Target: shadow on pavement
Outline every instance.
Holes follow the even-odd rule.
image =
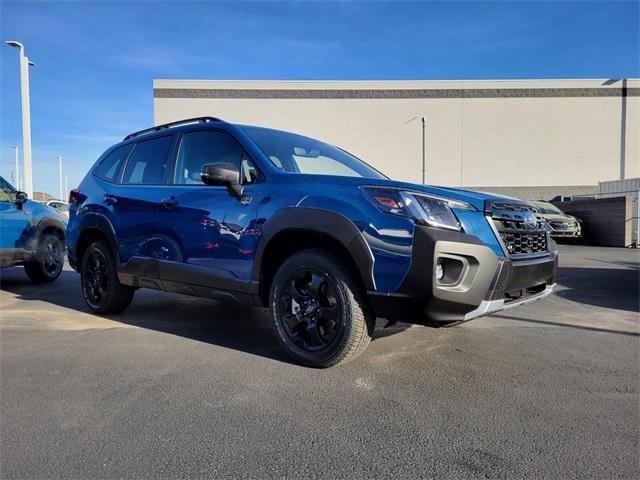
[[[618,310],[637,312],[640,310],[640,273],[637,269],[609,268],[580,268],[570,267],[559,269],[557,283],[568,289],[555,292],[557,296],[574,302]]]
[[[580,325],[542,320],[532,319],[507,315],[502,314],[498,314],[499,318],[501,318],[518,321],[537,324],[570,328],[603,333],[608,333],[629,336],[640,337],[640,333],[636,332],[609,329]]]
[[[288,363],[292,363],[287,355],[280,348],[270,326],[266,310],[210,300],[164,293],[151,290],[138,290],[130,307],[121,314],[100,316],[124,324],[170,334],[241,351]],[[51,284],[33,285],[24,274],[16,269],[8,274],[3,274],[0,280],[0,289],[13,294],[21,301],[38,301],[77,311],[73,313],[51,310],[52,320],[57,315],[78,315],[77,321],[80,325],[83,320],[82,315],[94,315],[87,307],[80,292],[79,277],[75,272],[64,271],[58,280]]]
[[[137,291],[130,307],[121,314],[99,316],[124,324],[179,336],[288,363],[294,363],[280,347],[271,326],[271,321],[268,310],[230,303],[151,290],[142,289]],[[76,322],[83,323],[82,315],[95,316],[86,305],[80,291],[79,274],[65,269],[57,281],[49,284],[33,285],[20,268],[5,269],[0,277],[0,289],[13,294],[21,301],[38,301],[77,311],[71,314],[62,310],[51,310],[52,320],[56,316],[79,315]],[[412,325],[398,323],[389,328],[383,328],[387,321],[378,320],[374,340],[403,332]]]

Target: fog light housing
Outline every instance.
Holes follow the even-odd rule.
[[[440,281],[441,280],[444,278],[444,267],[442,263],[438,262],[436,266],[436,269],[435,273],[436,279]]]
[[[445,256],[437,258],[434,274],[436,284],[444,286],[452,286],[458,283],[461,279],[464,273],[466,260],[464,262],[462,258],[454,258],[450,256],[444,257]]]

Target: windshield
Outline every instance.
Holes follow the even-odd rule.
[[[15,190],[13,186],[2,177],[0,177],[0,201],[13,202],[15,198]]]
[[[69,210],[69,206],[65,203],[61,202],[52,202],[48,205],[58,210],[63,212],[67,212]]]
[[[255,127],[241,127],[250,137],[264,154],[278,169],[290,173],[376,178],[388,178],[357,158],[340,149],[325,143],[303,136],[286,132]]]
[[[547,202],[532,202],[538,209],[539,207],[540,212],[544,214],[565,214],[562,211],[552,204]]]

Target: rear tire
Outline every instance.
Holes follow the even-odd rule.
[[[52,233],[46,233],[39,238],[37,249],[32,260],[25,263],[24,268],[26,274],[33,283],[43,283],[55,281],[61,274],[64,264],[64,245],[61,239],[56,235]]]
[[[132,300],[135,291],[133,287],[122,285],[118,280],[115,261],[114,257],[107,243],[103,241],[96,241],[88,247],[83,256],[80,269],[82,293],[86,303],[93,312],[103,314],[119,313],[128,307]]]
[[[281,265],[274,278],[270,294],[270,310],[276,336],[287,353],[299,363],[316,368],[325,368],[348,362],[359,356],[369,344],[375,327],[375,318],[366,302],[364,292],[357,276],[349,265],[330,249],[308,249],[294,254]]]

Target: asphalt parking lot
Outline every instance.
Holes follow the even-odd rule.
[[[90,314],[81,298],[77,273],[66,269],[56,284],[32,286],[20,268],[2,270],[0,332],[1,478],[272,477],[436,477],[637,478],[639,438],[639,251],[561,245],[561,265],[557,291],[549,299],[456,327],[439,330],[400,324],[377,332],[377,337],[360,359],[341,367],[317,371],[291,364],[276,344],[266,311],[153,291],[138,291],[131,307],[122,315],[101,318]]]

